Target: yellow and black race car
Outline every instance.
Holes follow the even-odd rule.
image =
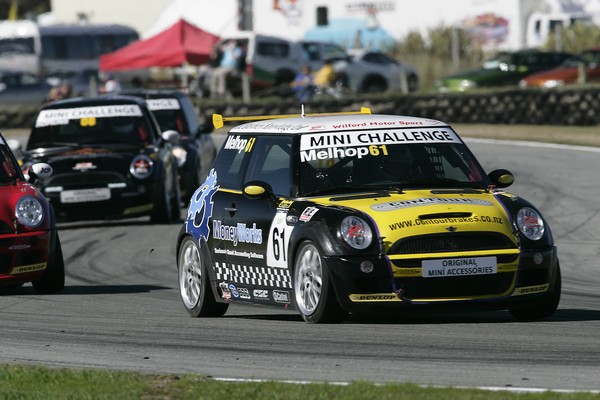
[[[464,309],[508,309],[517,320],[536,320],[552,315],[560,300],[561,284],[558,256],[549,227],[534,205],[501,189],[513,183],[512,173],[500,169],[487,174],[452,127],[438,120],[392,115],[371,115],[367,108],[360,112],[320,115],[241,117],[228,120],[250,120],[231,129],[204,184],[192,195],[186,219],[177,240],[177,259],[180,293],[186,310],[193,316],[222,316],[232,302],[249,303],[296,308],[308,323],[339,321],[349,314],[438,307]],[[218,128],[228,119],[216,114],[213,119]]]

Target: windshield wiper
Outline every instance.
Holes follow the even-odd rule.
[[[402,188],[397,184],[365,184],[361,185],[347,185],[324,188],[317,189],[303,194],[303,196],[331,195],[342,194],[353,192],[376,191],[380,190],[391,191],[399,193],[402,193]]]
[[[474,188],[484,190],[486,189],[484,185],[480,182],[470,182],[460,181],[455,179],[443,178],[422,178],[420,179],[415,179],[405,183],[404,187],[410,187],[415,186],[419,187],[436,188]]]

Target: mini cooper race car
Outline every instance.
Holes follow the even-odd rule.
[[[452,127],[438,120],[392,115],[371,115],[367,108],[358,113],[272,117],[212,117],[217,127],[230,120],[251,120],[230,130],[205,183],[192,196],[186,218],[177,240],[177,260],[180,294],[185,308],[191,316],[223,316],[230,303],[249,303],[296,308],[307,323],[336,322],[351,314],[427,309],[507,309],[517,320],[537,320],[551,315],[560,303],[561,283],[559,261],[550,228],[537,208],[524,199],[502,190],[515,180],[508,170],[496,170],[487,174]]]
[[[144,101],[138,97],[118,96],[92,98],[76,98],[57,101],[44,106],[37,115],[23,155],[23,168],[26,172],[30,165],[37,162],[47,162],[53,169],[53,175],[39,182],[42,191],[52,204],[59,221],[129,218],[149,215],[152,222],[167,223],[179,218],[181,209],[179,187],[177,181],[177,163],[172,152],[172,145],[177,142],[179,135],[174,131],[161,132],[156,120]]]
[[[214,160],[217,150],[211,134],[213,125],[209,122],[205,126],[200,119],[189,96],[177,90],[161,90],[139,89],[135,90],[125,90],[120,93],[144,98],[155,117],[162,131],[171,130],[177,131],[180,136],[179,142],[172,148],[178,162],[178,170],[181,195],[183,203],[187,205],[192,194],[205,179]]]
[[[0,134],[0,277],[0,290],[4,287],[18,287],[28,282],[32,283],[35,292],[44,294],[59,292],[64,288],[65,275],[62,251],[52,208],[46,199],[34,185],[36,179],[48,177],[52,172],[50,165],[40,163],[32,166],[27,179],[23,174],[17,161],[4,138]]]

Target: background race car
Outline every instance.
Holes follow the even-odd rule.
[[[178,141],[178,133],[174,131],[161,132],[159,126],[143,100],[134,97],[112,96],[93,98],[80,98],[58,101],[44,106],[37,116],[23,155],[24,169],[28,170],[32,163],[43,161],[51,165],[55,173],[51,177],[39,180],[42,191],[52,204],[59,220],[83,220],[134,217],[149,215],[152,222],[167,223],[180,217],[180,194],[177,182],[177,163],[172,152],[172,145]]]

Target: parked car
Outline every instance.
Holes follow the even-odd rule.
[[[177,164],[171,148],[178,140],[178,132],[170,130],[162,132],[154,116],[148,108],[144,100],[136,97],[115,95],[102,97],[78,98],[57,101],[44,106],[37,115],[23,155],[23,167],[26,172],[36,162],[44,162],[50,165],[54,172],[52,176],[38,181],[42,192],[52,204],[59,220],[87,220],[150,216],[152,222],[168,223],[180,217],[180,194],[177,182]]]
[[[31,73],[19,71],[0,71],[0,104],[5,105],[21,105],[39,107],[45,102],[52,85],[44,81],[39,79]]]
[[[174,130],[179,133],[179,142],[173,148],[173,152],[178,162],[179,181],[182,199],[184,203],[188,202],[192,194],[206,178],[217,152],[216,146],[211,133],[213,129],[212,124],[202,122],[194,105],[188,95],[177,90],[158,90],[141,89],[122,91],[122,94],[131,95],[144,98],[157,120],[162,131]]]
[[[521,79],[530,74],[555,68],[567,59],[573,57],[573,54],[565,52],[553,52],[534,50],[523,50],[514,52],[501,52],[495,57],[487,61],[478,69],[468,71],[451,75],[438,79],[435,84],[437,91],[444,92],[466,91],[484,87],[512,86],[516,87]]]
[[[278,37],[248,32],[239,32],[239,33],[221,38],[220,45],[235,39],[243,51],[244,61],[240,67],[248,79],[249,88],[253,91],[257,91],[279,87],[286,87],[293,79],[303,65],[310,65],[313,70],[318,69],[326,59],[339,60],[347,58],[347,54],[343,48],[334,43],[307,40],[301,41],[293,41]],[[209,96],[210,69],[203,69],[197,84],[201,89],[192,89],[205,96]],[[243,73],[232,73],[228,80],[228,86],[234,95],[240,95],[242,91],[242,83]]]
[[[419,84],[419,77],[416,68],[412,65],[401,63],[385,53],[384,52],[364,49],[352,49],[348,51],[350,57],[347,63],[337,68],[339,74],[345,76],[346,84],[353,90],[357,92],[374,93],[381,93],[389,90],[396,91],[406,90],[412,92],[417,91]]]
[[[296,309],[305,321],[313,323],[338,321],[351,314],[429,310],[456,310],[508,309],[517,320],[537,320],[551,315],[560,303],[561,279],[557,251],[548,222],[533,204],[504,190],[515,181],[511,172],[501,169],[486,173],[463,141],[449,125],[441,121],[398,115],[372,115],[367,108],[359,113],[291,116],[228,117],[213,116],[217,128],[229,121],[248,121],[231,129],[204,184],[193,194],[185,221],[176,240],[180,296],[186,311],[192,316],[222,316],[231,304],[258,304]]]
[[[537,87],[542,88],[553,88],[575,83],[596,82],[600,81],[600,48],[585,50],[580,54],[566,60],[559,66],[550,70],[536,73],[527,76],[519,82],[519,86],[523,88]]]
[[[64,287],[65,276],[63,254],[52,207],[46,198],[34,184],[39,179],[47,179],[52,173],[51,166],[41,163],[32,165],[27,176],[23,175],[19,165],[4,137],[0,133],[0,290],[7,287],[16,287],[31,282],[36,293],[53,293],[61,291]]]

